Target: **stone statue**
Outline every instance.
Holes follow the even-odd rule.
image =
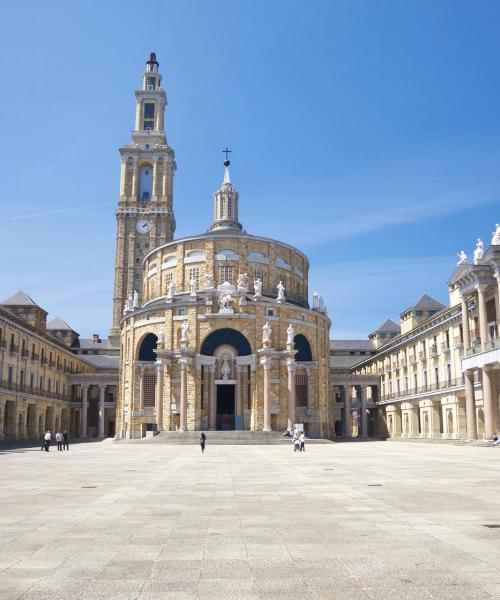
[[[139,294],[137,290],[134,290],[133,299],[133,303],[132,307],[135,309],[136,308],[140,308],[139,299]]]
[[[181,329],[181,339],[180,341],[184,343],[188,343],[189,339],[188,340],[189,328],[189,324],[187,320],[182,322]]]
[[[164,344],[165,340],[165,332],[163,326],[161,329],[160,327],[158,338],[158,343],[163,344]]]
[[[291,323],[288,325],[287,332],[287,345],[293,345],[294,343],[295,331],[293,326]]]
[[[128,299],[126,299],[125,302],[123,311],[123,315],[126,315],[129,311],[130,310],[129,307]]]
[[[238,275],[237,288],[240,291],[247,291],[248,289],[248,274],[246,273],[241,273]]]
[[[133,299],[132,295],[129,295],[127,300],[128,306],[128,311],[132,311],[133,309]]]
[[[473,254],[473,258],[474,264],[476,264],[483,258],[484,252],[484,245],[481,239],[479,238],[478,238],[475,249]]]
[[[230,291],[227,290],[222,292],[219,298],[219,306],[222,311],[232,310],[232,306],[233,299]]]
[[[312,309],[320,312],[324,313],[326,312],[326,308],[325,303],[323,298],[318,292],[314,292],[313,295],[313,302]]]
[[[190,291],[190,296],[192,297],[196,297],[197,287],[197,281],[195,278],[191,278],[190,283],[189,281]]]
[[[458,254],[459,261],[457,264],[457,266],[467,264],[468,258],[463,249]]]
[[[500,245],[500,224],[496,224],[491,243],[491,245]]]
[[[281,280],[280,280],[277,285],[278,294],[276,299],[279,303],[285,301],[285,287],[282,282]]]
[[[224,358],[221,368],[221,373],[223,381],[224,380],[228,380],[231,373],[231,368],[229,364],[228,358]]]
[[[212,275],[208,273],[207,273],[205,277],[205,289],[210,290],[214,288],[214,280]]]
[[[255,279],[254,280],[254,299],[262,296],[262,280],[259,278]]]
[[[262,340],[263,344],[269,344],[271,341],[272,330],[271,327],[267,321],[263,326],[262,331]]]
[[[168,284],[167,289],[167,297],[166,295],[167,300],[171,300],[174,298],[176,290],[175,285],[176,284],[172,281]]]

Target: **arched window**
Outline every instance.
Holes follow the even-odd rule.
[[[152,170],[151,166],[147,165],[140,169],[139,176],[139,201],[146,203],[151,200],[152,190]]]
[[[154,351],[157,346],[157,336],[150,333],[145,336],[142,341],[139,348],[138,355],[138,361],[156,361],[156,355]]]
[[[311,348],[309,342],[305,336],[301,334],[297,334],[294,338],[295,347],[297,351],[294,359],[298,362],[312,362],[313,360]]]

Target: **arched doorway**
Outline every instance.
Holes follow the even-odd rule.
[[[156,335],[149,333],[142,340],[138,350],[138,361],[145,362],[156,361],[156,353],[153,351],[156,350],[157,344],[158,339]]]
[[[251,346],[245,336],[236,330],[229,328],[221,328],[209,334],[203,342],[200,351],[201,355],[213,357],[213,379],[209,374],[208,370],[203,369],[203,390],[208,389],[209,393],[208,414],[209,428],[221,430],[244,429],[244,416],[243,405],[250,406],[250,377],[249,368],[243,369],[237,362],[237,357],[248,356],[252,354]]]

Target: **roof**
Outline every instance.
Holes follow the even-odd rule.
[[[401,329],[400,325],[392,320],[391,319],[387,319],[384,323],[375,330],[375,332],[383,332],[396,333],[400,333]]]
[[[364,361],[369,359],[369,356],[359,356],[330,356],[330,369],[340,369],[349,370],[357,364]]]
[[[118,370],[120,357],[119,356],[105,355],[85,355],[79,357],[92,364],[96,367],[100,369],[114,369]]]
[[[329,349],[335,351],[341,351],[345,350],[348,351],[359,350],[363,351],[370,350],[375,350],[375,347],[372,341],[367,339],[361,340],[330,340]]]
[[[446,307],[444,304],[438,301],[426,294],[423,294],[417,302],[402,312],[401,314],[405,313],[410,310],[441,310]]]
[[[56,317],[53,319],[48,323],[47,324],[46,329],[49,330],[60,330],[75,331],[69,325],[66,321],[59,317]]]
[[[86,338],[80,338],[79,341],[78,349],[83,350],[89,349],[90,350],[97,350],[110,349],[114,348],[110,342],[109,338],[102,339],[101,338],[99,342],[95,342],[91,337],[90,339]]]
[[[39,307],[30,296],[23,291],[18,291],[17,293],[1,302],[0,304],[6,306],[34,306]]]

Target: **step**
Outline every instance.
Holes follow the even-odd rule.
[[[207,445],[291,445],[292,441],[290,437],[283,436],[281,432],[245,431],[209,431],[205,433],[207,437]],[[175,431],[163,431],[152,437],[137,439],[123,439],[114,441],[122,443],[170,444],[181,445],[198,445],[201,431],[189,431],[183,432]],[[306,444],[316,444],[333,443],[331,440],[318,438],[310,439],[306,438]]]

